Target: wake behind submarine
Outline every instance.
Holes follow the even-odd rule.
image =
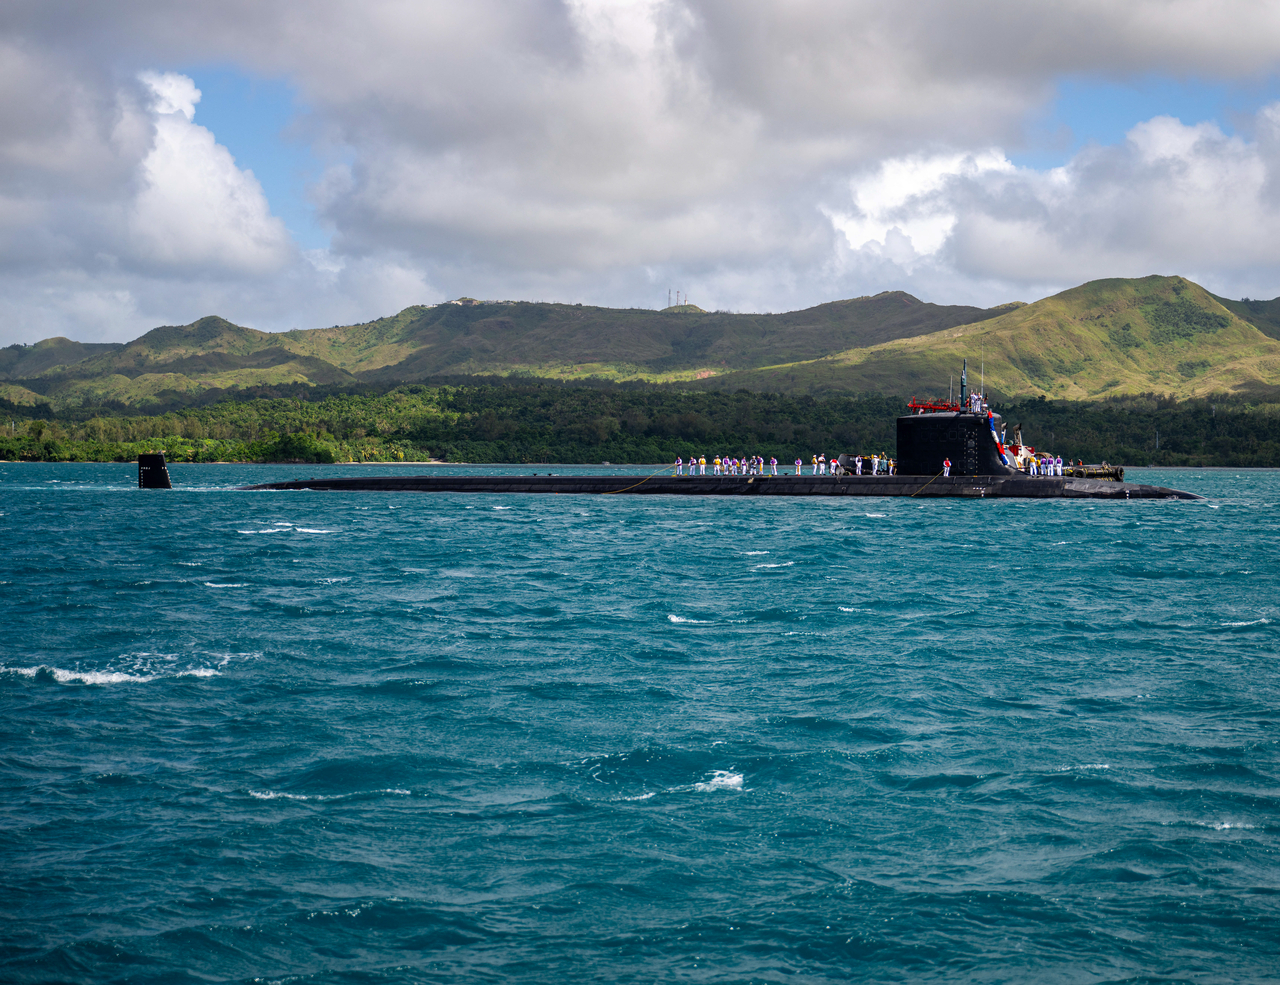
[[[647,477],[574,475],[491,476],[479,475],[389,475],[319,478],[255,484],[238,488],[248,491],[287,490],[369,492],[428,492],[744,496],[837,496],[995,499],[1000,498],[1062,499],[1205,499],[1197,494],[1159,486],[1124,482],[1122,468],[1107,466],[1065,466],[1061,475],[1035,474],[1036,450],[1023,444],[1016,428],[1014,444],[1006,445],[1001,417],[990,410],[982,394],[967,392],[967,363],[962,371],[959,403],[909,403],[910,413],[897,419],[897,467],[894,474],[862,475],[853,456],[840,455],[830,475],[652,475]],[[139,487],[171,488],[162,455],[139,456]]]

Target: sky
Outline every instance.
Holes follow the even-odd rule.
[[[1280,4],[1233,0],[1062,0],[1040,5],[1018,0],[786,0],[467,0],[219,0],[7,0],[0,10],[0,345],[63,336],[83,341],[128,341],[161,324],[185,324],[212,313],[266,331],[354,323],[462,296],[660,308],[676,290],[707,310],[778,311],[902,289],[928,301],[985,305],[1034,300],[1094,278],[1181,274],[1226,297],[1280,296]]]

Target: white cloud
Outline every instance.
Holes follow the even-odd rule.
[[[138,77],[153,93],[152,107],[156,113],[163,115],[180,113],[190,122],[194,120],[195,106],[202,98],[202,94],[189,77],[173,72],[162,73],[153,71],[143,71]]]
[[[989,151],[978,155],[950,154],[897,158],[884,161],[873,175],[851,183],[856,212],[832,214],[833,225],[842,233],[852,248],[877,250],[909,269],[916,258],[937,253],[949,237],[959,219],[956,210],[943,193],[950,179],[979,177],[1010,172],[1015,169],[1001,151]]]
[[[1148,120],[1117,147],[1090,148],[1059,170],[1040,173],[1009,164],[1030,115],[1042,109],[1061,77],[1180,76],[1248,83],[1280,64],[1280,7],[1243,0],[1086,0],[1038,5],[1019,0],[798,0],[744,4],[737,0],[535,0],[515,5],[497,0],[316,0],[303,6],[283,0],[125,0],[115,3],[10,1],[0,33],[0,332],[25,339],[53,328],[81,337],[192,319],[212,311],[269,329],[368,318],[402,303],[462,294],[656,305],[676,286],[707,306],[781,309],[898,286],[934,300],[995,302],[1101,275],[1177,270],[1251,293],[1273,293],[1280,252],[1274,237],[1280,109],[1260,113],[1253,137],[1229,138],[1207,123]],[[216,63],[292,83],[308,110],[299,127],[330,167],[310,191],[334,241],[326,255],[304,257],[272,214],[257,180],[199,122],[199,81],[165,68]],[[59,303],[60,292],[103,304]]]
[[[193,122],[196,104],[201,95],[190,78],[172,73],[145,73],[140,77],[154,93],[155,133],[153,148],[140,165],[141,188],[129,210],[129,226],[137,259],[164,269],[197,270],[205,276],[228,272],[256,276],[277,272],[293,257],[294,249],[282,221],[272,216],[265,195],[251,171],[240,170],[229,152],[215,141],[213,133]]]

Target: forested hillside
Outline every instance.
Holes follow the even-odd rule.
[[[60,339],[5,349],[0,364],[0,395],[19,402],[44,399],[60,405],[108,400],[132,404],[164,403],[175,394],[293,383],[320,385],[364,381],[386,384],[427,380],[446,376],[505,375],[567,380],[588,378],[672,381],[708,378],[734,370],[812,358],[858,346],[871,345],[994,316],[1005,310],[929,304],[902,292],[887,292],[782,314],[707,313],[691,306],[662,311],[523,302],[470,302],[411,307],[391,317],[358,325],[270,334],[242,327],[212,315],[188,325],[157,328],[126,345],[85,346]]]
[[[1004,399],[1042,396],[1078,401],[1155,392],[1186,399],[1225,394],[1264,400],[1280,399],[1280,342],[1268,336],[1232,309],[1251,310],[1249,305],[1226,307],[1201,287],[1177,276],[1095,281],[980,322],[813,360],[740,372],[716,381],[716,385],[815,393],[874,391],[914,393],[935,392],[960,370],[963,360],[984,376],[987,392]]]
[[[821,452],[895,452],[896,419],[905,409],[902,398],[878,396],[818,398],[743,391],[690,393],[668,387],[523,383],[432,387],[412,385],[388,389],[291,386],[250,398],[179,407],[159,415],[140,414],[130,408],[90,407],[57,416],[46,406],[3,405],[9,425],[0,441],[0,457],[7,459],[129,461],[142,451],[163,450],[175,461],[446,461],[535,463],[662,462],[693,454],[764,455],[787,461]],[[1088,403],[1036,399],[997,405],[1009,424],[1023,423],[1026,441],[1072,458],[1128,464],[1280,466],[1280,408],[1235,402],[1175,401],[1149,396]]]

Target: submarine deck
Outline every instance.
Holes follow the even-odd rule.
[[[318,478],[245,486],[245,490],[294,490],[372,492],[432,492],[748,496],[834,496],[954,498],[1179,499],[1196,501],[1205,497],[1183,491],[1151,485],[1069,477],[991,476],[706,476],[576,476],[534,475],[528,476],[434,475],[426,476],[385,476]]]

